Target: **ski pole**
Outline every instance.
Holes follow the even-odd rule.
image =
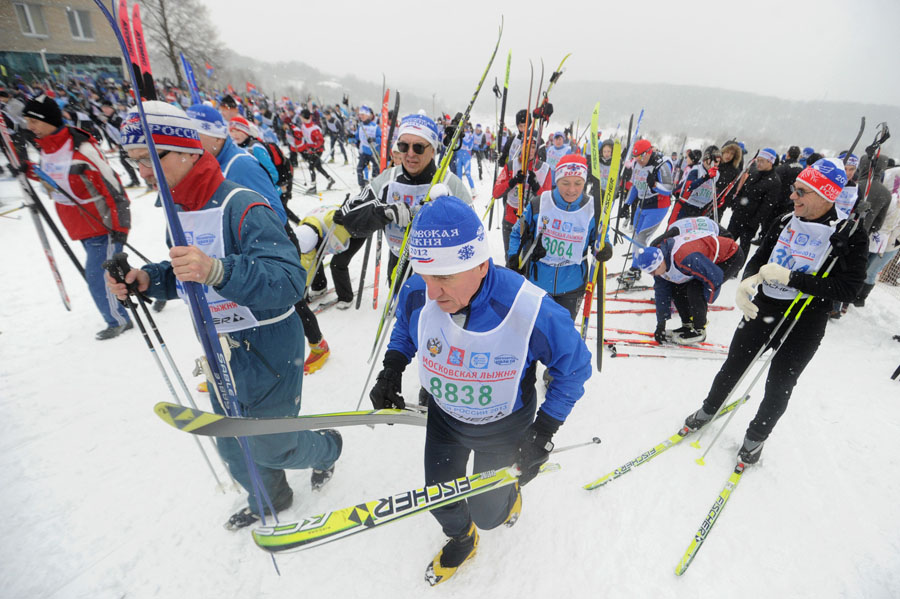
[[[146,306],[144,295],[132,284],[129,288],[129,297],[119,302],[129,309],[160,372],[172,397],[178,405],[185,407],[178,395],[167,372],[163,365],[146,329],[145,325],[137,310],[135,302],[130,298],[131,293],[136,295],[140,304],[154,331],[162,349],[164,349],[169,361],[181,384],[186,397],[190,400],[193,409],[198,409],[173,363],[160,334]],[[127,261],[127,253],[116,253],[112,259],[104,262],[102,266],[118,283],[125,283],[125,276],[131,269]],[[217,490],[224,492],[224,487],[199,439],[195,438],[199,449],[216,482]],[[222,465],[228,470],[223,460]]]
[[[553,449],[550,453],[553,454],[557,454],[587,446],[595,445],[599,445],[601,443],[601,439],[598,437],[593,437],[590,441],[579,443]]]
[[[363,260],[360,277],[360,280],[355,305],[356,310],[360,310],[362,295],[365,284],[365,277],[372,245],[372,235],[370,234],[366,239]],[[377,286],[377,279],[376,284]]]

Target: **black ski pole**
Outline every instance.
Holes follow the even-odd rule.
[[[355,306],[356,311],[360,309],[362,296],[365,285],[365,279],[372,243],[372,236],[371,234],[366,238],[363,260],[359,283]]]

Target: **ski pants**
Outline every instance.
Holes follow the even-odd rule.
[[[129,322],[130,318],[126,310],[109,290],[105,280],[105,271],[102,266],[103,262],[111,259],[115,253],[122,252],[122,243],[112,243],[109,235],[101,235],[80,240],[86,252],[85,273],[86,281],[93,300],[104,320],[108,326],[122,326]]]
[[[330,148],[329,153],[330,159],[334,160],[334,148],[336,143],[339,147],[346,163],[348,160],[347,153],[346,153],[343,140],[337,135],[331,135]]]
[[[585,287],[583,287],[557,295],[551,295],[552,299],[567,310],[574,321],[576,320],[578,309],[584,297]]]
[[[865,283],[871,285],[875,285],[879,274],[900,250],[900,248],[887,250],[883,254],[873,253],[869,253],[868,258]]]
[[[471,174],[471,153],[465,150],[461,150],[457,152],[456,157],[455,173],[460,180],[462,180],[464,174],[467,179],[470,188],[474,188],[474,183]]]
[[[767,439],[779,419],[785,411],[798,379],[816,352],[824,335],[827,321],[827,311],[805,311],[786,340],[776,349],[767,373],[764,396],[755,417],[749,424],[747,435],[751,440],[762,441]],[[714,380],[703,406],[707,413],[716,413],[744,371],[750,366],[753,358],[766,341],[772,330],[779,322],[787,305],[773,304],[756,299],[760,309],[756,318],[750,321],[741,320],[734,334],[726,360]],[[779,330],[783,332],[791,321],[792,317]],[[776,333],[775,344],[782,334]],[[737,393],[745,391],[738,388]]]
[[[292,503],[293,492],[287,482],[284,469],[329,468],[338,458],[342,450],[334,439],[314,431],[298,432],[256,436],[246,438],[255,467],[276,512],[288,507]],[[241,417],[288,417],[298,415],[301,405],[303,351],[301,339],[300,356],[276,375],[270,364],[281,365],[277,357],[246,349],[243,344],[232,350],[231,364],[236,387],[241,398],[255,402],[251,404],[241,404]],[[261,505],[254,491],[250,472],[237,438],[223,437],[216,440],[217,449],[227,465],[232,476],[249,494],[249,508],[259,515],[262,509],[269,510],[265,502]],[[283,321],[259,328],[258,333],[265,335],[292,335],[301,334],[299,322],[291,317]],[[214,384],[209,383],[210,398],[214,413],[224,414]],[[269,377],[276,381],[267,392],[241,391],[252,385],[256,387]]]
[[[354,297],[354,292],[349,272],[349,264],[353,257],[365,243],[366,238],[350,238],[347,250],[333,256],[330,263],[330,269],[335,290],[339,301],[352,301]],[[320,265],[311,285],[312,289],[319,291],[328,287],[323,265]]]
[[[479,180],[481,181],[483,176],[483,171],[482,162],[484,158],[484,150],[474,150],[473,155],[475,158],[477,163]]]
[[[360,149],[357,167],[357,178],[360,188],[364,187],[366,183],[366,179],[364,173],[366,166],[370,164],[372,170],[371,177],[373,178],[379,174],[379,162],[374,155],[368,153],[364,153]]]
[[[303,157],[306,161],[309,167],[312,185],[316,185],[316,171],[320,172],[327,180],[332,181],[332,177],[325,171],[320,156],[315,153],[304,153]]]
[[[516,460],[519,441],[530,421],[515,413],[499,421],[483,425],[473,425],[457,422],[452,426],[447,422],[453,418],[446,415],[429,394],[424,461],[426,484],[431,485],[465,476],[470,453],[474,452],[473,472],[477,473],[489,470],[511,466]],[[432,513],[442,527],[444,534],[450,537],[461,536],[467,532],[472,522],[480,529],[489,530],[501,525],[507,518],[516,500],[517,485],[510,485],[435,509]],[[460,429],[471,430],[473,434],[463,434]]]
[[[751,246],[751,241],[754,237],[760,225],[755,216],[737,207],[733,211],[727,229],[738,243],[745,256],[747,256]]]

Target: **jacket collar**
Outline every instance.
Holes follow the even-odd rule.
[[[200,158],[184,179],[171,189],[172,195],[175,203],[181,206],[187,211],[196,211],[201,209],[206,205],[220,185],[224,182],[224,177],[216,160],[210,153],[204,151]]]

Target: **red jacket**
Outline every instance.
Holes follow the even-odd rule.
[[[126,233],[130,230],[130,203],[118,176],[108,163],[93,137],[84,131],[73,127],[63,127],[51,135],[35,140],[41,151],[41,166],[62,188],[79,201],[79,206],[74,205],[68,198],[56,191],[52,193],[58,214],[70,237],[75,241],[108,234],[107,228]]]
[[[296,152],[301,153],[312,153],[321,154],[324,150],[325,139],[320,128],[313,123],[306,123],[299,127],[294,126],[292,130],[294,138],[294,143],[291,148]]]

